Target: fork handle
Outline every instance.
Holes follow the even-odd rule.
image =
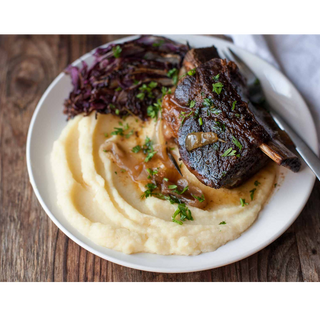
[[[300,137],[285,120],[281,117],[279,113],[272,108],[271,108],[270,112],[273,117],[277,123],[281,128],[281,129],[285,130],[290,137],[294,143],[297,151],[309,167],[314,173],[318,179],[319,181],[320,179],[320,160],[318,157],[311,149]]]

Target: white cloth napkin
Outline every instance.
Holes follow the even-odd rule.
[[[319,142],[320,140],[320,35],[230,35],[235,44],[259,56],[275,66],[283,72],[293,83],[303,96],[309,107],[316,125]]]

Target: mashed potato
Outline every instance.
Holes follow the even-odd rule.
[[[146,252],[167,255],[194,255],[215,250],[229,241],[237,238],[254,223],[259,213],[272,191],[277,171],[276,165],[272,164],[262,170],[242,186],[232,190],[224,189],[216,190],[203,185],[182,165],[181,169],[187,180],[202,190],[208,201],[206,208],[202,209],[190,207],[194,221],[184,221],[183,225],[179,225],[171,221],[171,217],[178,205],[153,197],[142,199],[143,187],[136,183],[107,156],[102,147],[106,139],[116,139],[109,134],[118,126],[119,118],[112,115],[99,115],[96,120],[94,114],[87,117],[79,116],[68,122],[59,139],[54,143],[51,159],[52,168],[56,186],[58,205],[70,223],[85,236],[99,245],[129,254],[140,252]],[[155,125],[155,121],[143,122],[137,121],[135,117],[130,117],[124,122],[140,134],[134,134],[127,138],[122,138],[122,145],[130,150],[144,139],[146,135],[151,136]],[[241,197],[249,204],[242,207],[240,203]],[[250,197],[250,190],[255,189],[253,201]],[[255,181],[261,182],[258,186],[253,185]],[[178,156],[176,147],[174,151]]]

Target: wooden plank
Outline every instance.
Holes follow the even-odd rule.
[[[50,220],[42,209],[35,196],[30,185],[26,169],[25,148],[27,132],[31,117],[38,101],[49,84],[68,64],[82,55],[100,45],[120,37],[108,35],[88,36],[0,36],[0,281],[172,281],[177,282],[192,281],[196,282],[205,281],[319,281],[320,269],[320,217],[319,213],[320,203],[320,184],[317,180],[309,201],[302,213],[286,233],[268,247],[256,254],[239,262],[218,269],[184,274],[163,274],[144,272],[123,267],[104,260],[88,252],[66,237]]]

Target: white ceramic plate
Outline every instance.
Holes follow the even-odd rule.
[[[309,198],[315,179],[313,174],[304,164],[300,172],[296,174],[284,169],[285,178],[281,185],[261,212],[256,222],[239,238],[226,244],[214,252],[206,253],[191,257],[181,256],[164,256],[152,254],[140,254],[128,255],[102,247],[95,244],[82,235],[69,224],[56,204],[56,194],[49,159],[53,143],[59,136],[62,130],[66,125],[66,118],[62,112],[64,100],[72,88],[70,78],[62,73],[56,78],[43,95],[35,111],[30,124],[27,142],[27,163],[30,180],[35,193],[43,208],[54,223],[69,237],[78,244],[89,251],[105,259],[124,266],[147,271],[175,273],[180,272],[192,272],[214,268],[229,264],[250,256],[265,247],[277,238],[290,226],[300,213]],[[268,99],[272,104],[298,132],[303,132],[303,136],[313,150],[317,152],[317,137],[314,123],[306,104],[299,93],[287,78],[275,68],[259,58],[225,41],[211,37],[202,36],[170,35],[173,40],[182,41],[188,40],[192,47],[202,47],[214,45],[220,49],[229,46],[243,58],[260,79]],[[93,61],[92,54],[88,53],[73,63],[80,66],[80,61],[84,60],[89,64]],[[116,41],[118,43],[134,39],[136,37],[130,37]]]

